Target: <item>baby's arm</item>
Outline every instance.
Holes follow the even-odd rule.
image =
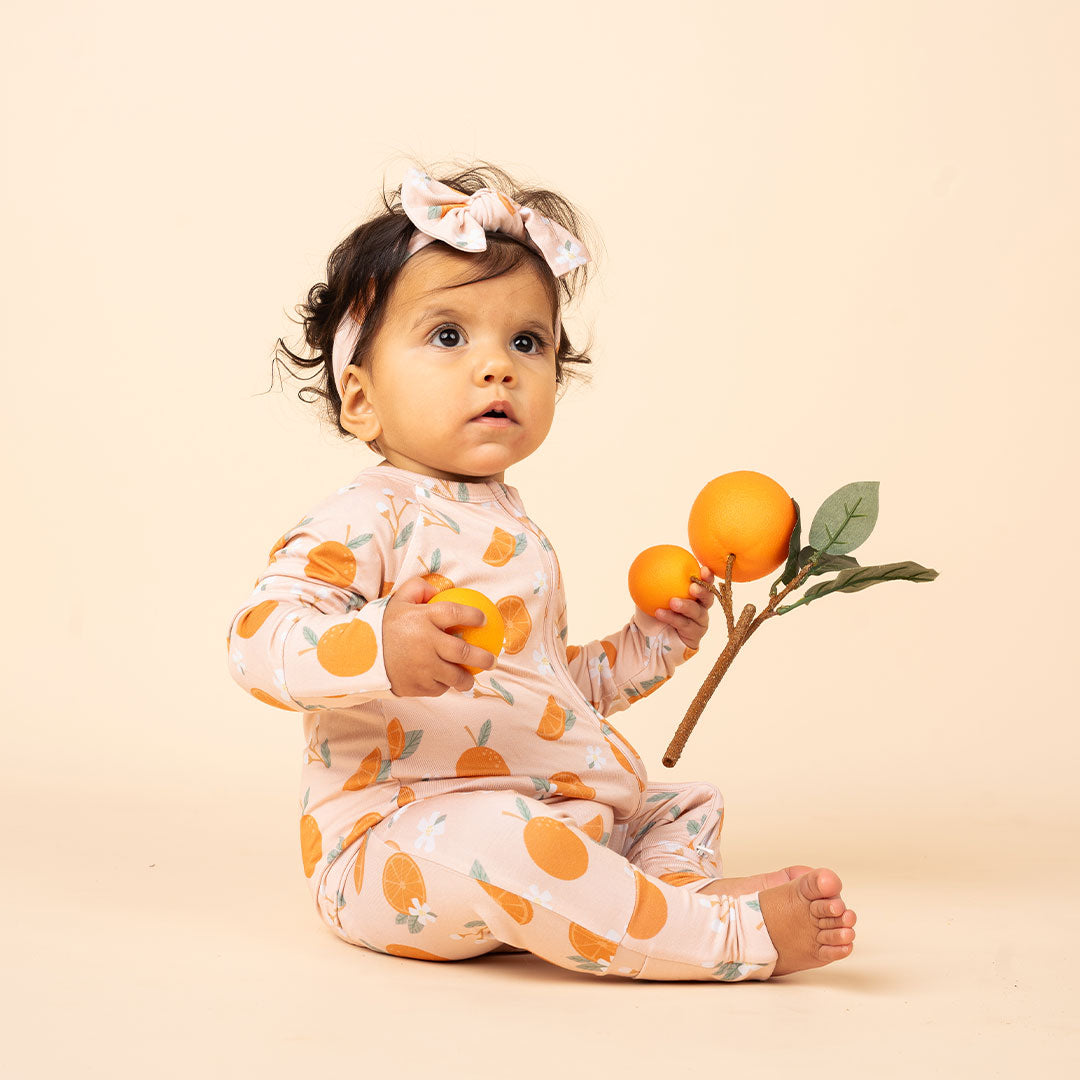
[[[628,708],[630,704],[646,696],[668,679],[677,667],[695,654],[696,650],[685,646],[672,626],[635,607],[633,618],[620,631],[582,646],[567,645],[567,659],[570,675],[602,716]]]
[[[327,499],[278,540],[271,551],[269,564],[256,581],[253,592],[233,617],[228,634],[229,668],[235,681],[261,701],[287,709],[341,708],[392,695],[382,650],[382,624],[388,597],[379,598],[392,539],[386,521],[347,490]]]

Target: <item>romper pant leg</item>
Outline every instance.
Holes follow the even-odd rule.
[[[537,800],[506,791],[471,791],[432,796],[406,805],[368,830],[342,883],[338,916],[344,937],[354,943],[392,955],[451,961],[494,951],[502,943],[523,949],[567,970],[644,979],[734,981],[769,978],[778,958],[753,895],[734,897],[704,895],[643,872],[619,851],[599,842],[611,829],[613,810],[604,804],[582,800]]]

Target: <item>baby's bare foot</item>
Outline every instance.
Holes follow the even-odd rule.
[[[744,877],[724,877],[702,888],[699,892],[733,896],[757,892],[787,883],[796,879],[811,870],[809,865],[790,866],[780,870]]]
[[[853,949],[855,912],[847,907],[840,896],[842,885],[837,875],[829,869],[819,867],[787,883],[764,889],[759,894],[759,906],[771,939],[779,955],[773,972],[776,976],[821,966],[849,955]]]

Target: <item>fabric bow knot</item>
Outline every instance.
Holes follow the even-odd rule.
[[[495,189],[484,187],[462,200],[463,194],[414,167],[407,171],[401,187],[401,206],[417,229],[408,243],[406,259],[438,239],[457,250],[475,252],[486,250],[487,244],[486,232],[504,232],[538,251],[557,278],[592,260],[581,241],[557,223],[529,207],[521,205]],[[342,375],[351,358],[362,324],[350,313],[346,313],[336,329],[332,350],[335,383],[340,391]],[[557,311],[554,326],[555,344],[560,339],[561,313]]]

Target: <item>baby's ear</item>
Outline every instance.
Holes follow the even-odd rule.
[[[354,434],[364,442],[369,442],[379,436],[382,430],[380,421],[369,398],[370,381],[366,372],[359,365],[351,364],[346,367],[342,378],[340,419],[342,427]]]

